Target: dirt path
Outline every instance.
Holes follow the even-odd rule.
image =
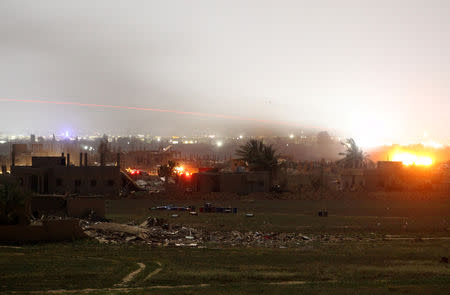
[[[137,275],[146,268],[145,264],[141,263],[137,263],[139,267],[138,269],[130,273],[122,279],[121,283],[115,284],[115,287],[125,286],[128,283],[134,279],[136,275]]]
[[[121,287],[111,288],[95,289],[91,288],[74,290],[68,290],[64,289],[56,290],[52,290],[34,291],[26,292],[26,294],[87,294],[93,292],[104,292],[108,293],[116,291],[125,292],[137,291],[141,290],[154,289],[173,289],[182,288],[180,289],[187,288],[200,288],[209,287],[211,284],[197,284],[195,285],[166,285],[142,287]],[[19,293],[25,294],[22,292],[17,291],[11,293]]]
[[[17,249],[25,249],[23,247],[13,246],[6,246],[2,245],[1,247],[0,245],[0,248],[4,248]]]
[[[147,276],[144,280],[145,281],[149,280],[151,278],[157,274],[162,271],[162,266],[161,262],[157,261],[155,262],[158,264],[159,268],[156,269]]]
[[[198,288],[202,288],[209,287],[211,284],[194,284],[190,285],[159,285],[143,287],[119,287],[109,288],[95,289],[91,288],[74,290],[58,289],[60,290],[51,290],[35,291],[27,292],[27,294],[87,294],[93,292],[104,292],[108,293],[116,291],[123,292],[127,292],[144,290],[155,289],[175,289]],[[312,283],[317,283],[319,282],[307,281],[281,281],[279,282],[269,282],[264,284],[269,285],[302,285]],[[155,273],[156,270],[150,274],[145,278],[151,277],[162,270],[162,268],[158,268],[159,271]],[[332,280],[328,281],[321,281],[321,283],[332,283],[339,282],[336,280]],[[23,294],[22,292],[19,291],[11,293],[16,293]],[[160,266],[162,265],[158,262],[157,262]],[[134,273],[138,271],[134,271]]]
[[[274,282],[264,283],[267,285],[302,285],[310,283],[334,283],[339,282],[336,280],[330,280],[326,281],[286,281]]]
[[[301,285],[309,283],[306,281],[283,281],[281,282],[275,282],[265,283],[268,285]]]

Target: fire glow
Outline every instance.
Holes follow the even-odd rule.
[[[424,155],[419,155],[414,153],[401,151],[397,151],[399,152],[395,152],[392,156],[392,161],[396,161],[401,162],[406,166],[412,166],[410,165],[421,166],[430,166],[434,163],[432,157]]]
[[[174,168],[174,172],[178,175],[180,175],[178,176],[184,175],[188,177],[192,176],[191,175],[191,173],[185,169],[185,168],[181,166],[178,166]]]
[[[128,174],[133,175],[140,175],[141,173],[141,171],[137,169],[127,168],[126,170]]]

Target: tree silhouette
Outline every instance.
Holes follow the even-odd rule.
[[[278,161],[275,149],[270,145],[264,145],[263,141],[257,140],[250,140],[244,145],[240,146],[236,153],[248,166],[251,171],[269,171],[274,172],[278,165]]]
[[[356,144],[353,138],[351,138],[346,140],[343,144],[346,148],[346,151],[343,153],[339,153],[339,155],[343,155],[345,157],[337,162],[337,164],[345,168],[367,168],[370,163],[371,165],[371,161],[368,155],[360,148]]]

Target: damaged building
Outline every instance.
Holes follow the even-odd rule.
[[[11,173],[22,187],[32,192],[39,194],[68,194],[116,196],[119,194],[122,184],[122,174],[118,165],[114,166],[106,166],[102,164],[99,166],[88,166],[87,154],[80,153],[79,166],[72,165],[69,153],[66,157],[64,153],[60,156],[54,156],[32,157],[31,161],[31,165],[23,166],[19,166],[15,165],[14,154],[12,158]]]
[[[125,167],[132,167],[136,169],[140,169],[156,173],[159,165],[166,163],[170,160],[175,160],[180,158],[181,156],[179,152],[168,149],[154,151],[150,150],[150,151],[145,150],[131,151],[128,152],[123,155],[122,164]]]

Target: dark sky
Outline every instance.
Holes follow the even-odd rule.
[[[0,3],[0,98],[34,99],[156,108],[230,115],[267,120],[290,122],[288,126],[157,112],[11,102],[0,102],[2,121],[0,133],[51,133],[69,129],[76,133],[104,132],[113,133],[147,133],[156,135],[175,134],[231,133],[277,131],[285,133],[313,127],[345,136],[353,136],[365,145],[386,142],[422,141],[424,137],[441,141],[449,141],[450,111],[450,1],[261,1],[32,1],[4,1]]]

